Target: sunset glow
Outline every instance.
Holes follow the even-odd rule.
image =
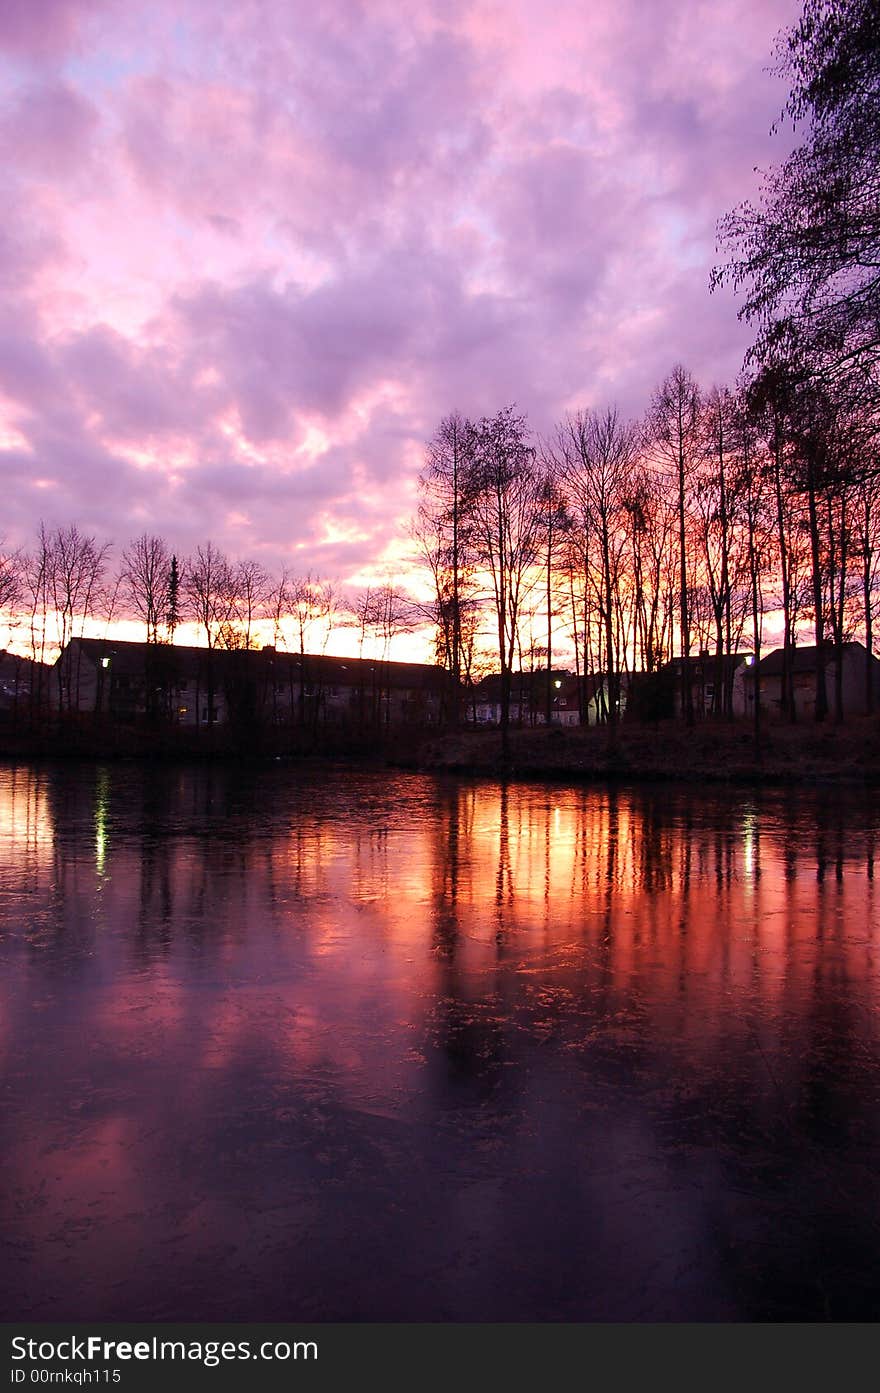
[[[6,490],[3,528],[8,545],[29,545],[41,518],[51,527],[72,522],[120,547],[140,530],[157,531],[182,555],[209,536],[232,554],[252,553],[273,569],[289,563],[341,581],[401,560],[423,446],[445,412],[489,413],[514,400],[540,434],[569,408],[618,400],[625,414],[641,414],[654,383],[680,358],[704,384],[735,378],[747,340],[729,295],[707,293],[718,216],[754,190],[754,169],[785,152],[768,134],[785,94],[766,69],[774,34],[796,16],[791,0],[653,5],[448,4],[231,4],[46,0],[0,9],[4,223],[2,238],[5,324],[0,343],[0,459]]]

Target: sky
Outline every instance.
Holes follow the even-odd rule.
[[[735,380],[749,337],[729,293],[708,294],[719,217],[758,188],[757,170],[784,158],[786,137],[769,135],[787,93],[771,71],[773,38],[801,9],[793,0],[503,0],[331,0],[3,0],[0,4],[0,283],[0,531],[8,545],[27,545],[38,526],[74,523],[121,547],[141,532],[158,532],[182,555],[209,538],[231,554],[355,585],[401,568],[427,439],[451,409],[479,417],[515,402],[540,437],[571,409],[617,403],[624,415],[642,415],[653,388],[679,360],[706,386]]]

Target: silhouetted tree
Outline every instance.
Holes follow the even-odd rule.
[[[134,540],[123,550],[120,577],[125,598],[131,609],[145,625],[147,644],[159,643],[159,628],[165,619],[168,606],[169,556],[166,544],[161,537],[144,533]]]
[[[597,596],[604,661],[607,719],[613,728],[618,722],[620,705],[619,674],[625,645],[621,631],[621,602],[622,563],[627,537],[626,493],[632,482],[637,456],[637,436],[633,427],[621,421],[614,407],[600,413],[593,411],[575,413],[558,429],[556,447],[561,472],[585,534],[594,538],[594,552],[598,562]],[[585,537],[585,557],[590,553]]]
[[[547,726],[551,723],[553,707],[552,673],[553,669],[553,622],[556,612],[554,581],[563,559],[565,541],[571,530],[573,520],[570,512],[558,461],[552,450],[546,449],[541,460],[536,495],[539,518],[540,541],[544,574],[544,603],[546,614],[546,682],[544,715]]]
[[[739,315],[759,329],[754,355],[762,363],[788,358],[793,346],[808,347],[804,361],[809,377],[821,377],[826,386],[855,369],[876,404],[880,355],[880,8],[875,0],[806,0],[800,20],[782,35],[777,48],[777,70],[792,82],[784,114],[807,130],[802,144],[780,165],[765,176],[758,207],[746,202],[720,223],[721,242],[734,253],[732,261],[713,272],[712,285],[728,282],[745,296]]]
[[[256,645],[254,629],[256,622],[265,617],[272,589],[271,577],[261,563],[254,560],[241,560],[230,568],[229,581],[232,619],[240,640],[237,646],[249,650]]]
[[[72,639],[83,635],[86,623],[98,612],[104,595],[103,585],[110,548],[110,543],[100,543],[92,536],[82,533],[76,525],[59,528],[47,535],[41,526],[41,551],[47,567],[46,577],[48,597],[57,627],[57,642],[63,653]],[[59,709],[65,711],[79,704],[80,662],[78,654],[76,660],[56,665]]]
[[[419,550],[431,573],[435,595],[434,619],[438,634],[436,649],[439,660],[451,674],[453,724],[458,720],[458,694],[469,667],[468,654],[476,605],[474,571],[473,465],[476,442],[475,427],[455,411],[441,421],[427,449],[425,463],[420,478],[421,500],[413,531]]]
[[[503,751],[508,752],[512,662],[516,650],[520,613],[524,598],[535,581],[534,568],[539,555],[540,535],[534,448],[529,444],[526,418],[509,406],[492,418],[483,418],[475,428],[471,470],[475,556],[489,577],[496,618],[501,687],[500,720]]]
[[[210,540],[203,546],[198,546],[195,553],[187,562],[184,573],[183,586],[187,612],[204,634],[207,651],[204,668],[207,701],[206,714],[209,728],[213,727],[216,719],[215,701],[216,689],[216,675],[213,654],[214,649],[223,645],[233,611],[233,601],[229,560]],[[197,717],[200,703],[200,683],[196,692]]]
[[[169,642],[173,644],[177,628],[181,621],[182,610],[181,589],[181,578],[179,564],[176,556],[172,554],[168,574],[164,622]]]
[[[680,651],[682,663],[682,707],[688,726],[694,723],[692,680],[690,664],[691,632],[688,568],[688,491],[701,450],[701,402],[699,388],[690,373],[679,363],[654,393],[647,423],[648,441],[662,464],[673,476],[677,490],[679,610]]]

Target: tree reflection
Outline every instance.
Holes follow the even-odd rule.
[[[684,1313],[676,1271],[693,1271],[689,1313],[820,1312],[818,1256],[826,1243],[830,1266],[822,1275],[831,1314],[862,1310],[878,1209],[876,1096],[880,1065],[874,1025],[880,990],[873,860],[879,813],[871,802],[805,794],[507,785],[350,771],[69,765],[0,777],[0,806],[10,812],[0,850],[0,1027],[9,1088],[1,1131],[15,1244],[3,1283],[44,1292],[43,1314],[60,1298],[51,1258],[69,1212],[92,1215],[70,1257],[68,1293],[96,1272],[107,1311],[121,1292],[147,1312],[163,1254],[173,1242],[182,1264],[176,1298],[203,1289],[220,1310],[232,1268],[210,1245],[216,1224],[246,1250],[249,1232],[264,1235],[247,1287],[279,1319],[291,1294],[334,1314],[332,1290],[366,1290],[386,1314],[425,1315],[418,1294],[434,1282],[446,1309],[516,1317],[632,1317],[648,1282],[663,1292],[662,1312]],[[340,1249],[323,1254],[320,1302],[300,1263],[304,1234],[332,1234]],[[119,1253],[143,1253],[137,1279]],[[479,1249],[473,1270],[453,1256]]]

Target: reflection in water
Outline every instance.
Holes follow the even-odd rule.
[[[0,1280],[5,1309],[19,1318],[588,1319],[875,1318],[880,1178],[877,909],[873,876],[877,815],[859,798],[545,788],[274,767],[263,771],[57,767],[0,770],[0,1033],[5,1091],[0,1127],[5,1179],[0,1205],[7,1244]]]

